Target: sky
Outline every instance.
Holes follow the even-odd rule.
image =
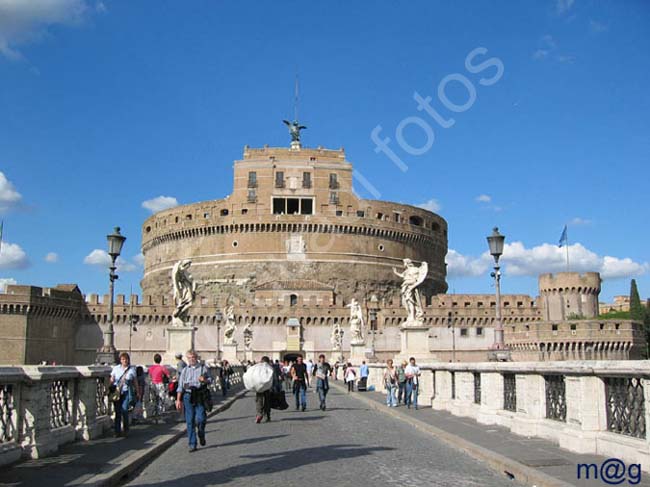
[[[650,83],[650,4],[644,1],[542,0],[531,2],[396,1],[264,2],[82,0],[0,0],[0,216],[5,224],[0,255],[0,282],[49,286],[76,282],[85,294],[108,292],[106,236],[117,225],[127,238],[120,262],[116,293],[139,293],[142,271],[141,224],[153,212],[173,205],[222,198],[232,190],[232,161],[241,158],[243,146],[288,146],[289,138],[281,119],[293,117],[295,76],[300,84],[299,119],[309,128],[302,133],[304,146],[344,147],[355,168],[355,190],[360,196],[422,206],[441,214],[449,224],[448,284],[453,293],[494,293],[486,237],[496,225],[506,237],[503,265],[502,292],[536,295],[538,273],[566,271],[565,250],[557,245],[566,224],[571,271],[599,271],[603,279],[602,302],[629,291],[631,278],[637,278],[641,298],[650,297],[649,219]]]

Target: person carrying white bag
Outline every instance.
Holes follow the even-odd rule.
[[[266,417],[266,422],[270,422],[271,400],[271,389],[273,385],[274,371],[270,363],[269,357],[263,356],[260,363],[254,365],[247,370],[243,377],[245,388],[256,393],[256,417],[255,422],[260,423],[263,417]]]

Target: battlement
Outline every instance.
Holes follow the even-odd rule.
[[[270,147],[266,145],[261,148],[251,148],[248,146],[244,146],[243,157],[244,161],[254,160],[257,161],[261,160],[274,161],[276,158],[280,160],[307,160],[313,162],[328,162],[345,161],[345,152],[343,148],[337,149],[326,149],[321,146],[314,148],[308,148],[302,147],[297,149],[281,147]]]
[[[551,292],[573,292],[595,294],[599,294],[601,287],[600,273],[596,272],[574,273],[576,272],[561,272],[556,274],[551,273],[541,274],[539,277],[539,287],[540,293]]]

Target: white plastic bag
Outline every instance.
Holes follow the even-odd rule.
[[[260,392],[264,392],[271,389],[273,382],[273,368],[269,365],[265,363],[258,363],[249,368],[244,375],[243,378],[245,388],[250,391]]]

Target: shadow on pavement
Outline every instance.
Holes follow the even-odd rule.
[[[281,434],[269,436],[248,438],[225,443],[221,443],[208,446],[202,449],[205,450],[215,448],[221,448],[231,446],[242,445],[246,445],[266,441],[285,437],[290,436],[287,434]]]
[[[386,447],[362,447],[358,445],[341,444],[329,446],[325,448],[320,447],[306,448],[274,453],[241,455],[240,458],[258,460],[224,469],[185,475],[180,479],[173,479],[163,482],[158,482],[156,486],[178,486],[181,481],[183,485],[190,485],[194,487],[201,487],[209,485],[217,485],[227,483],[236,479],[287,471],[305,466],[344,459],[348,460],[373,454],[374,452],[395,450],[394,448]],[[132,485],[137,485],[137,479]]]

